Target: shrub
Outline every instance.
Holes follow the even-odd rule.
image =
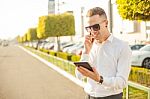
[[[78,61],[80,60],[80,56],[78,55],[72,55],[71,60],[71,61],[75,61],[73,62]]]
[[[57,52],[50,50],[49,49],[49,54],[55,56],[57,56]]]
[[[146,86],[149,86],[150,85],[150,81],[148,77],[150,77],[150,70],[145,68],[133,67],[132,68],[129,76],[129,80],[137,83],[142,84]]]
[[[68,59],[68,54],[63,52],[57,52],[57,57],[62,58],[66,60]]]

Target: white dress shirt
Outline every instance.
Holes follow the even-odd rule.
[[[87,61],[91,64],[92,68],[94,66],[100,75],[103,76],[103,83],[101,84],[99,84],[95,81],[89,78],[87,78],[87,82],[85,88],[84,87],[85,92],[91,96],[98,97],[103,97],[111,95],[119,94],[119,93],[123,92],[123,88],[125,88],[127,84],[128,78],[130,72],[131,66],[131,50],[129,46],[128,47],[128,43],[118,39],[111,34],[106,41],[101,44],[102,43],[98,43],[94,42],[91,50],[89,54],[82,54],[81,59],[81,61]],[[83,77],[81,73],[76,69],[75,73],[77,78],[82,79]]]

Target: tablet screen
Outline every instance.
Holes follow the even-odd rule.
[[[74,62],[74,63],[77,67],[81,66],[91,71],[93,71],[93,70],[89,63],[87,62]]]

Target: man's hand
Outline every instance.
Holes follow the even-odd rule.
[[[100,80],[100,76],[96,70],[95,66],[94,68],[93,66],[92,68],[94,72],[90,71],[87,69],[81,66],[77,67],[77,69],[81,74],[94,80],[97,82],[101,81]]]
[[[85,51],[84,53],[89,54],[90,51],[92,47],[93,43],[93,37],[92,39],[91,35],[86,35],[85,38],[84,46],[85,48],[84,47]]]

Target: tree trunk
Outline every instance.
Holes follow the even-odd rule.
[[[146,29],[147,25],[147,24],[145,20],[145,28],[146,40],[149,41],[149,34],[147,32],[147,27]]]
[[[57,45],[56,43],[56,51],[60,51],[60,37],[58,35],[56,38]]]

